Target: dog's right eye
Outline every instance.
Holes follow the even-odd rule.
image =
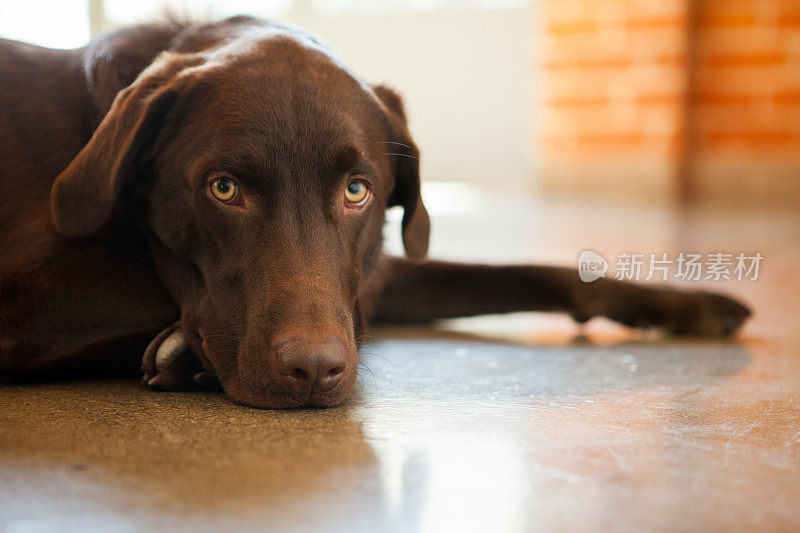
[[[232,178],[223,175],[213,178],[209,183],[209,187],[211,195],[220,202],[231,205],[240,205],[241,201],[238,186]]]

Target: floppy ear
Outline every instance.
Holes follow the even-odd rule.
[[[148,67],[161,52],[168,49],[175,36],[181,29],[181,23],[166,17],[163,23],[155,24],[140,24],[130,27],[125,27],[101,33],[89,43],[84,53],[84,72],[89,91],[100,114],[98,121],[106,114],[118,93],[123,89],[133,83],[139,74]]]
[[[97,230],[109,220],[120,196],[133,179],[142,156],[155,139],[166,116],[178,100],[178,73],[185,68],[199,64],[199,56],[165,52],[129,86],[118,93],[110,109],[88,142],[68,166],[56,179],[51,189],[51,210],[56,229],[63,235],[71,237],[85,236]]]
[[[412,259],[423,259],[427,254],[429,242],[430,226],[428,214],[422,201],[419,171],[419,151],[411,139],[407,126],[407,121],[402,101],[397,93],[385,86],[377,85],[372,88],[390,114],[389,120],[392,131],[392,137],[389,152],[393,152],[392,158],[394,171],[395,185],[388,201],[388,206],[402,205],[404,210],[402,222],[402,239],[407,256]]]

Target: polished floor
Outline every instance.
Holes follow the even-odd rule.
[[[739,295],[757,311],[738,341],[669,340],[635,333],[599,319],[580,330],[564,317],[529,314],[450,321],[435,329],[376,329],[363,353],[358,395],[346,407],[324,410],[260,411],[235,405],[218,393],[149,393],[136,382],[121,380],[0,386],[0,531],[307,531],[637,531],[800,530],[800,216],[783,212],[698,209],[682,211],[663,206],[610,205],[600,201],[530,198],[454,185],[435,185],[426,190],[434,225],[432,253],[440,257],[492,261],[573,263],[579,251],[588,247],[610,258],[621,252],[759,252],[764,256],[758,281],[706,282],[702,285]]]

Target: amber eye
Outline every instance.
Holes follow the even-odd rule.
[[[365,204],[369,197],[369,188],[365,182],[358,180],[354,180],[349,182],[344,192],[346,202],[352,206],[361,206]]]
[[[238,187],[234,180],[224,176],[221,176],[213,179],[209,182],[210,192],[218,201],[228,204],[232,203],[238,198]]]

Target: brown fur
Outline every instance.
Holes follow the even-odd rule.
[[[54,368],[98,369],[138,351],[153,337],[142,362],[151,388],[176,389],[220,384],[237,402],[262,407],[341,404],[350,396],[357,372],[357,346],[365,318],[387,321],[426,322],[437,318],[526,310],[562,311],[582,322],[600,314],[632,326],[657,326],[674,333],[720,335],[736,331],[750,312],[726,296],[601,280],[584,285],[573,269],[535,266],[495,267],[426,262],[429,222],[420,194],[417,149],[409,133],[400,97],[388,88],[364,84],[312,36],[294,27],[238,16],[213,24],[146,24],[104,34],[81,50],[59,51],[0,40],[0,246],[0,369],[7,374]],[[381,232],[386,206],[403,206],[403,242],[410,260],[381,256]],[[208,195],[208,177],[221,170],[237,178],[245,201],[241,207],[223,206]],[[371,182],[371,201],[359,211],[343,209],[342,192],[352,174]]]

